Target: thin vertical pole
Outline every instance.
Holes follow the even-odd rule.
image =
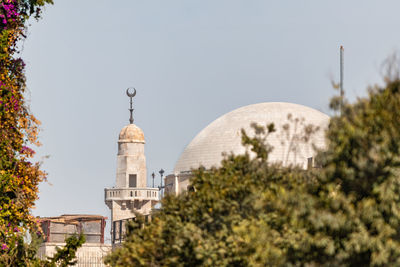
[[[344,50],[343,46],[340,46],[340,115],[342,115],[343,107],[343,102],[344,92],[343,88],[344,64]]]
[[[116,221],[113,221],[112,224],[112,243],[114,244],[116,240]]]
[[[132,108],[133,104],[132,97],[130,97],[130,110],[129,108],[130,114],[130,120],[129,118],[130,124],[133,124],[134,119],[133,118],[133,106]]]
[[[123,242],[122,241],[122,220],[120,220],[119,223],[119,243]]]
[[[163,175],[165,171],[162,169],[159,171],[161,178],[160,195],[162,199],[163,193],[163,187],[164,189],[163,182]]]

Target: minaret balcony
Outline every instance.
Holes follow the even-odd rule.
[[[114,188],[110,189],[105,189],[105,202],[109,201],[128,200],[140,200],[145,201],[143,200],[152,201],[159,201],[159,189],[157,188]]]

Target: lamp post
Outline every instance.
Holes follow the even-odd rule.
[[[152,178],[152,188],[154,188],[154,184],[155,174],[154,172],[151,174]]]
[[[161,182],[160,191],[160,195],[162,198],[162,191],[164,187],[163,184],[163,175],[165,171],[162,169],[159,171],[159,173],[161,177]]]

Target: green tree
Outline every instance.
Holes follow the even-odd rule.
[[[266,127],[255,126],[256,134],[253,138],[243,132],[243,143],[258,155],[254,159],[247,155],[231,155],[224,159],[220,168],[208,170],[195,169],[191,184],[195,190],[176,196],[168,196],[163,199],[161,209],[155,214],[151,223],[143,227],[141,219],[129,225],[126,243],[107,257],[106,262],[112,266],[400,266],[400,79],[392,79],[383,87],[377,86],[369,89],[368,97],[358,99],[354,104],[344,103],[342,115],[332,118],[326,133],[327,148],[317,153],[317,161],[320,168],[306,171],[295,167],[286,167],[267,163],[268,153],[272,148],[268,144],[268,134],[275,130],[271,124]],[[337,100],[331,103],[336,108]]]
[[[63,248],[56,248],[56,254],[51,257],[47,260],[41,261],[40,260],[38,265],[36,266],[53,267],[65,267],[74,265],[77,263],[76,256],[76,252],[78,248],[82,246],[82,245],[85,241],[85,237],[83,233],[78,236],[71,236],[69,237],[65,240],[66,244]]]

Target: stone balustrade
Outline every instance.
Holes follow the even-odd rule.
[[[122,200],[148,200],[159,201],[159,189],[157,188],[114,188],[110,189],[105,189],[105,201]]]

